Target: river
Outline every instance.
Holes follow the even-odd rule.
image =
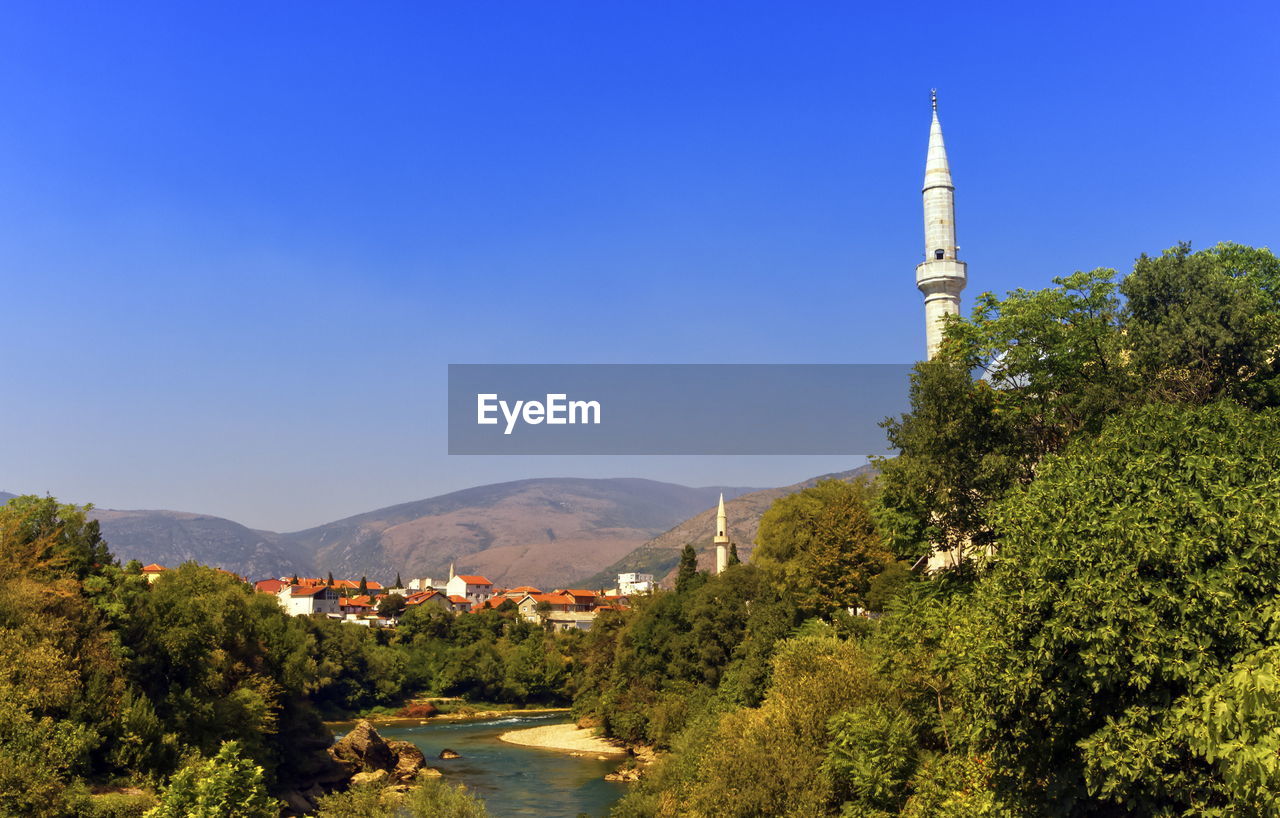
[[[619,760],[601,761],[594,757],[577,757],[561,752],[509,744],[498,739],[498,735],[509,730],[568,722],[563,714],[515,716],[475,722],[438,722],[415,726],[379,726],[378,731],[384,738],[410,741],[423,751],[430,765],[440,770],[448,781],[465,784],[470,791],[483,798],[491,816],[541,816],[545,818],[575,818],[584,815],[594,818],[606,815],[609,809],[625,792],[626,784],[604,781],[603,776],[617,767]],[[444,760],[437,758],[445,747],[462,755],[460,759]]]

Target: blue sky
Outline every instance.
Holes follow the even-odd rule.
[[[221,514],[261,528],[290,529],[479,483],[533,476],[642,476],[694,484],[774,485],[853,465],[847,458],[450,458],[445,454],[444,383],[449,362],[908,362],[921,354],[924,326],[912,270],[922,254],[920,195],[932,87],[936,87],[957,189],[959,240],[974,293],[1046,285],[1052,276],[1100,266],[1120,267],[1181,240],[1276,245],[1280,169],[1275,3],[1028,4],[648,3],[11,3],[0,31],[0,342],[5,364],[0,409],[0,487],[111,507],[175,508]]]

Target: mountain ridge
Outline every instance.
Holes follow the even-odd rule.
[[[451,564],[460,572],[483,574],[498,584],[610,587],[619,572],[637,571],[666,577],[674,567],[685,542],[696,544],[704,568],[712,563],[711,537],[715,506],[721,492],[725,494],[731,536],[744,560],[749,555],[761,515],[774,500],[824,479],[852,479],[875,470],[866,466],[775,488],[687,486],[642,478],[533,478],[469,487],[437,496],[386,506],[289,533],[255,529],[216,515],[161,509],[91,509],[90,518],[98,520],[104,537],[118,559],[176,565],[191,559],[228,570],[251,579],[292,575],[363,577],[389,582],[398,574],[404,578],[445,576]],[[0,504],[17,495],[0,491]]]

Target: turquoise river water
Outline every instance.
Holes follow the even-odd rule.
[[[603,816],[624,793],[627,784],[603,781],[603,776],[617,767],[618,760],[600,761],[595,756],[577,757],[561,752],[509,744],[499,740],[498,735],[507,731],[569,721],[562,713],[537,716],[515,716],[476,722],[438,722],[417,726],[379,727],[378,732],[386,738],[411,741],[425,753],[429,765],[441,770],[447,781],[465,784],[473,793],[483,798],[491,816],[541,816],[545,818],[576,818],[580,815]],[[462,755],[460,759],[444,760],[437,758],[445,747]]]

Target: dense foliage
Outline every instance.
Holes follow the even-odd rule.
[[[885,424],[899,456],[882,462],[876,486],[786,498],[767,514],[751,564],[716,578],[693,579],[592,636],[576,703],[616,735],[669,749],[615,810],[620,816],[1111,816],[1280,816],[1280,462],[1276,359],[1280,351],[1280,262],[1268,251],[1222,244],[1198,253],[1185,246],[1139,260],[1128,277],[1102,270],[1064,277],[1047,290],[980,297],[971,319],[952,322],[940,356],[915,368],[909,414]],[[750,621],[767,596],[778,611],[770,636],[753,641],[753,629],[723,628],[733,646],[705,651],[698,600],[711,587]],[[940,547],[959,557],[959,566],[931,574],[901,568]],[[751,570],[764,579],[737,598],[725,592]],[[842,605],[885,610],[879,618],[850,618]]]
[[[371,629],[320,618],[288,617],[273,596],[257,593],[231,574],[190,563],[165,572],[150,585],[135,564],[119,567],[84,509],[29,495],[0,506],[0,815],[49,816],[109,814],[118,798],[89,798],[88,785],[130,785],[153,791],[166,786],[158,815],[187,814],[195,800],[214,798],[201,788],[222,786],[219,770],[258,770],[262,787],[274,794],[312,779],[332,738],[320,717],[340,716],[378,706],[397,706],[412,695],[458,696],[498,702],[564,702],[574,634],[556,636],[524,621],[511,607],[458,617],[438,610],[411,609],[398,630]]]

